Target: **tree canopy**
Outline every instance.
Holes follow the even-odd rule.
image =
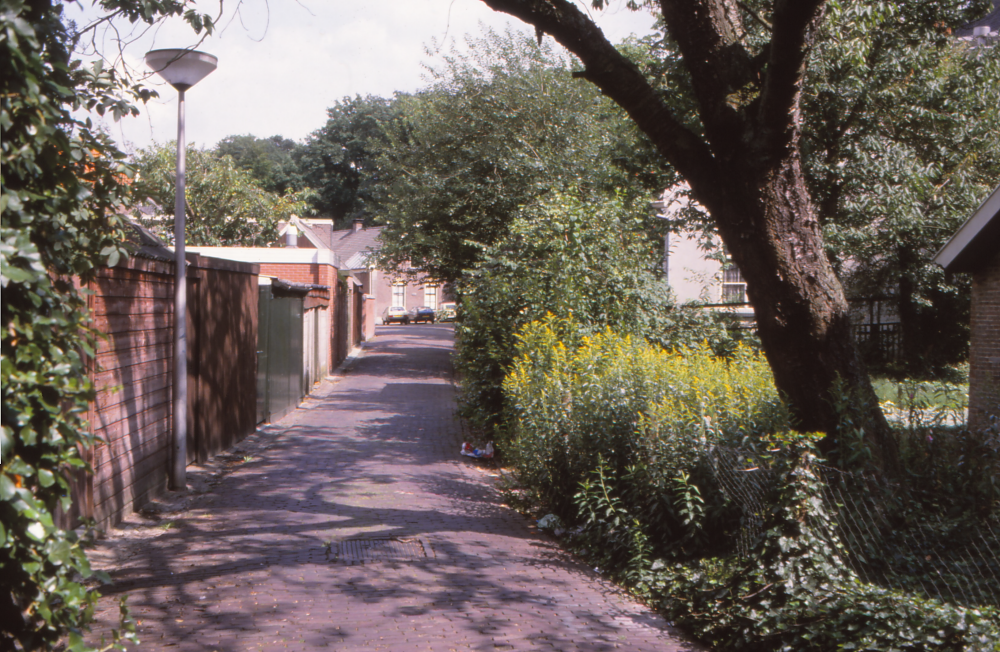
[[[963,357],[968,340],[969,282],[964,278],[946,280],[943,271],[932,262],[933,255],[1000,179],[1000,87],[990,81],[1000,74],[996,49],[974,49],[952,38],[950,27],[968,20],[982,4],[947,3],[929,12],[906,3],[830,4],[809,58],[801,108],[803,169],[824,233],[827,254],[852,299],[880,299],[893,309],[902,322],[904,368],[911,373],[926,373]],[[673,40],[661,32],[627,44],[622,50],[669,101],[680,122],[695,133],[702,131],[687,69]],[[710,214],[692,206],[675,217],[674,225],[714,235],[717,225]]]
[[[297,160],[302,150],[301,144],[278,135],[267,138],[260,138],[249,134],[227,136],[214,147],[217,156],[230,156],[235,166],[249,171],[258,184],[263,190],[280,195],[304,189]]]
[[[894,305],[902,326],[902,368],[911,373],[926,373],[963,357],[968,343],[969,282],[967,278],[949,279],[933,261],[933,256],[995,186],[1000,176],[1000,71],[1000,58],[995,48],[975,49],[954,41],[947,26],[960,24],[969,17],[969,6],[945,3],[932,12],[931,20],[913,15],[906,5],[884,5],[862,17],[859,7],[832,5],[812,61],[803,112],[805,123],[803,148],[810,189],[817,203],[830,253],[849,292],[855,296],[882,297]]]
[[[570,190],[585,198],[618,196],[626,203],[646,201],[652,188],[662,188],[666,177],[650,160],[651,147],[625,119],[623,113],[592,87],[571,78],[572,60],[548,43],[539,43],[524,33],[487,31],[479,38],[468,37],[467,52],[444,54],[430,69],[430,85],[420,93],[397,98],[395,118],[385,126],[386,136],[378,157],[381,213],[386,225],[383,235],[383,265],[402,267],[405,262],[445,281],[455,281],[479,262],[483,248],[503,241],[518,210],[553,192]]]
[[[371,220],[373,211],[373,194],[379,178],[375,157],[385,139],[384,128],[397,114],[400,97],[355,96],[343,98],[327,111],[328,119],[325,125],[311,134],[297,156],[299,172],[304,183],[317,191],[310,205],[320,215],[330,217],[343,224],[358,218]]]
[[[263,189],[250,170],[239,167],[230,155],[220,155],[219,150],[202,150],[190,145],[187,150],[186,195],[186,231],[188,243],[194,245],[219,246],[268,246],[278,240],[277,222],[289,219],[292,214],[301,214],[306,207],[307,191],[280,194]],[[166,145],[155,145],[138,151],[133,160],[137,173],[132,189],[135,206],[152,203],[158,209],[152,219],[146,218],[141,221],[168,243],[173,240],[174,217],[172,209],[175,193],[176,143]]]

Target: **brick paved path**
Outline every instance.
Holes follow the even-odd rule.
[[[295,412],[257,436],[269,444],[250,461],[232,460],[233,470],[179,514],[166,514],[150,527],[157,535],[132,543],[131,556],[119,561],[111,586],[105,587],[96,637],[117,613],[116,596],[127,593],[143,649],[200,650],[612,650],[693,650],[657,615],[629,600],[588,568],[565,555],[526,518],[501,505],[486,465],[460,456],[461,430],[455,418],[450,359],[453,331],[447,326],[379,327],[378,336],[338,382],[326,384]],[[365,553],[345,541],[395,538],[395,559],[361,563]]]

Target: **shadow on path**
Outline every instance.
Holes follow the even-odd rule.
[[[637,650],[693,650],[658,615],[632,601],[537,532],[528,520],[501,504],[487,468],[458,454],[462,429],[456,419],[450,360],[452,328],[444,325],[379,327],[378,336],[338,382],[326,383],[294,413],[263,431],[270,444],[257,456],[239,466],[185,512],[168,516],[152,527],[158,535],[135,543],[111,574],[113,583],[103,588],[99,633],[106,633],[116,612],[115,595],[128,594],[144,649],[310,649],[331,646],[341,649],[510,649],[609,650],[619,646]],[[423,554],[408,559],[348,564],[330,554],[341,541],[388,538],[416,541]]]

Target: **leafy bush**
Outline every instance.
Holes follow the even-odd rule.
[[[893,427],[902,466],[906,473],[907,496],[915,509],[930,510],[947,518],[970,511],[981,515],[1000,510],[1000,422],[994,421],[992,425],[978,432],[969,431],[965,424],[969,390],[967,368],[954,370],[956,382],[907,379],[895,381],[883,378],[874,382],[883,409]]]
[[[83,417],[93,393],[86,374],[84,355],[93,355],[93,333],[88,330],[86,302],[74,285],[74,275],[84,279],[100,264],[114,265],[126,253],[119,209],[127,193],[124,154],[88,120],[75,120],[73,111],[85,108],[116,117],[139,113],[133,103],[151,98],[151,91],[128,84],[98,62],[85,69],[71,57],[73,38],[62,23],[63,5],[44,1],[27,3],[5,2],[0,18],[0,62],[5,89],[0,100],[2,207],[0,230],[0,282],[3,288],[0,370],[3,395],[0,435],[0,606],[0,649],[52,649],[67,633],[70,649],[84,649],[81,636],[92,616],[96,595],[81,582],[92,574],[76,533],[60,528],[57,515],[70,507],[69,478],[87,468],[78,451],[92,444]],[[172,1],[134,2],[110,3],[130,18],[152,21],[162,14],[184,14],[198,30],[211,27],[211,19]]]
[[[610,328],[669,346],[689,345],[707,339],[719,350],[732,350],[733,338],[722,320],[709,313],[679,308],[673,303],[667,286],[653,273],[662,252],[650,239],[645,207],[629,206],[621,199],[595,200],[554,192],[543,201],[524,210],[511,225],[511,234],[504,242],[485,251],[485,260],[461,282],[462,316],[456,330],[458,343],[456,365],[462,377],[462,398],[464,413],[474,427],[499,440],[504,400],[501,385],[513,362],[517,333],[522,325],[550,314],[570,319],[563,329],[564,337],[573,338]]]
[[[572,322],[551,317],[525,326],[519,336],[516,361],[503,386],[510,403],[507,453],[522,485],[559,515],[572,521],[574,508],[567,487],[580,486],[594,469],[607,468],[630,496],[633,515],[648,524],[659,524],[650,534],[656,540],[671,540],[693,528],[689,487],[698,492],[700,501],[710,500],[706,513],[713,514],[725,508],[722,497],[706,495],[699,480],[711,471],[704,466],[704,456],[711,446],[722,444],[747,445],[769,432],[785,430],[789,420],[763,356],[748,347],[738,345],[730,358],[717,357],[706,343],[671,353],[637,338],[617,335],[610,331],[577,338],[577,346],[564,344],[565,334],[578,331]]]
[[[640,587],[676,621],[706,642],[721,649],[746,650],[889,650],[994,651],[1000,648],[1000,611],[994,607],[966,608],[861,581],[844,562],[844,547],[836,535],[838,528],[822,500],[822,483],[813,464],[816,460],[808,446],[797,448],[776,459],[774,470],[778,476],[761,531],[748,555],[671,564],[653,564],[641,577]]]

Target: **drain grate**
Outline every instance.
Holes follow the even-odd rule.
[[[376,539],[358,539],[335,542],[330,545],[328,556],[331,562],[351,565],[395,561],[409,561],[421,559],[428,557],[427,550],[424,544],[420,539],[412,538],[405,539],[397,538],[378,538]]]

